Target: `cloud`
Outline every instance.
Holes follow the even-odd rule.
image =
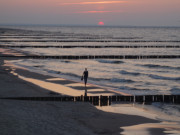
[[[59,5],[83,5],[96,4],[114,4],[121,3],[125,3],[128,1],[104,1],[98,2],[100,1],[96,2],[86,2],[72,3],[62,3]]]
[[[78,13],[90,14],[101,13],[110,13],[119,12],[123,12],[121,11],[81,11],[79,12],[75,12]]]

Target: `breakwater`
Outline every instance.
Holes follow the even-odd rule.
[[[0,99],[18,100],[33,101],[51,101],[68,102],[88,102],[96,106],[108,106],[112,104],[114,102],[122,103],[126,102],[137,103],[147,103],[158,102],[167,103],[180,104],[180,95],[153,95],[129,96],[118,95],[110,96],[104,96],[100,95],[102,96],[77,96],[75,97],[71,96],[67,96],[49,97],[5,97]]]

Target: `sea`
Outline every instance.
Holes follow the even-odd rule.
[[[132,27],[125,26],[127,27],[85,26],[47,26],[39,25],[35,26],[28,25],[24,26],[0,26],[1,30],[0,37],[0,45],[21,46],[31,46],[33,47],[13,48],[9,48],[30,55],[39,55],[44,56],[48,55],[57,56],[66,55],[70,56],[107,55],[180,55],[180,27]],[[64,60],[60,59],[23,59],[10,61],[14,64],[32,70],[50,74],[55,76],[80,82],[82,74],[85,68],[88,68],[89,74],[88,83],[99,85],[107,88],[126,93],[136,95],[173,94],[180,94],[180,59],[160,59],[98,59],[72,60],[68,59]],[[105,46],[124,46],[115,48],[102,47]],[[77,46],[69,49],[63,46]],[[34,46],[49,46],[46,48],[36,47]],[[62,46],[65,48],[56,48],[52,46]],[[93,47],[89,48],[85,46],[95,46]],[[103,46],[97,48],[96,46]],[[143,46],[141,47],[135,47],[137,46]],[[161,46],[156,48],[155,46]]]
[[[0,26],[0,46],[9,46],[8,48],[22,53],[26,55],[55,56],[74,56],[119,55],[123,56],[130,55],[137,55],[141,56],[146,55],[180,55],[180,27],[121,27],[108,27],[104,26],[100,27],[96,26],[48,26],[40,25],[34,26],[29,25],[23,26]],[[27,59],[9,60],[13,64],[27,69],[36,72],[75,81],[77,82],[81,82],[81,77],[85,68],[88,68],[89,74],[88,83],[94,84],[114,90],[134,95],[180,95],[180,58],[170,59],[164,59],[160,58],[154,59],[88,59],[80,59],[76,60],[68,59],[49,59]],[[131,107],[128,112],[127,104],[122,110],[122,103],[120,104],[116,103],[111,105],[115,113],[121,113],[126,110],[125,114],[132,112],[132,107],[138,108],[144,112],[148,111],[148,116],[155,115],[155,119],[162,121],[157,127],[165,126],[165,130],[167,134],[176,135],[180,135],[180,130],[178,127],[180,124],[180,107],[178,104],[156,103],[149,105],[130,105]],[[138,115],[136,111],[134,115]],[[134,129],[132,133],[136,133]],[[128,135],[129,131],[127,133],[123,133]],[[89,49],[88,46],[92,46]],[[110,47],[104,47],[106,46],[112,46]]]

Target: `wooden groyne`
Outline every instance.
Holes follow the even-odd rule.
[[[108,106],[112,104],[113,102],[116,103],[116,102],[121,103],[127,102],[136,103],[134,102],[141,103],[149,103],[156,102],[167,103],[180,104],[180,95],[149,95],[133,96],[129,96],[115,95],[113,96],[80,96],[74,97],[70,96],[54,97],[12,97],[0,98],[1,99],[18,100],[36,101],[51,101],[68,102],[89,102],[94,105],[97,106]]]
[[[114,46],[110,45],[0,45],[0,48],[180,48],[180,45],[112,45]]]
[[[92,39],[94,40],[88,39],[81,39],[79,40],[76,39],[72,40],[0,40],[0,42],[123,42],[138,43],[154,43],[152,42],[159,43],[177,43],[175,42],[179,43],[180,41],[180,40],[153,40],[155,41],[151,40],[116,40],[112,39],[114,40],[104,39],[105,40],[101,39],[97,40]]]
[[[35,55],[19,56],[7,55],[1,55],[0,57],[12,58],[23,59],[70,59],[74,60],[83,59],[176,59],[180,58],[180,55],[83,55],[79,56],[71,55],[53,56],[49,56],[47,55],[43,56]]]

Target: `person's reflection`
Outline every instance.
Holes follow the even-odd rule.
[[[86,98],[87,94],[87,87],[85,87],[85,93],[84,95]]]

